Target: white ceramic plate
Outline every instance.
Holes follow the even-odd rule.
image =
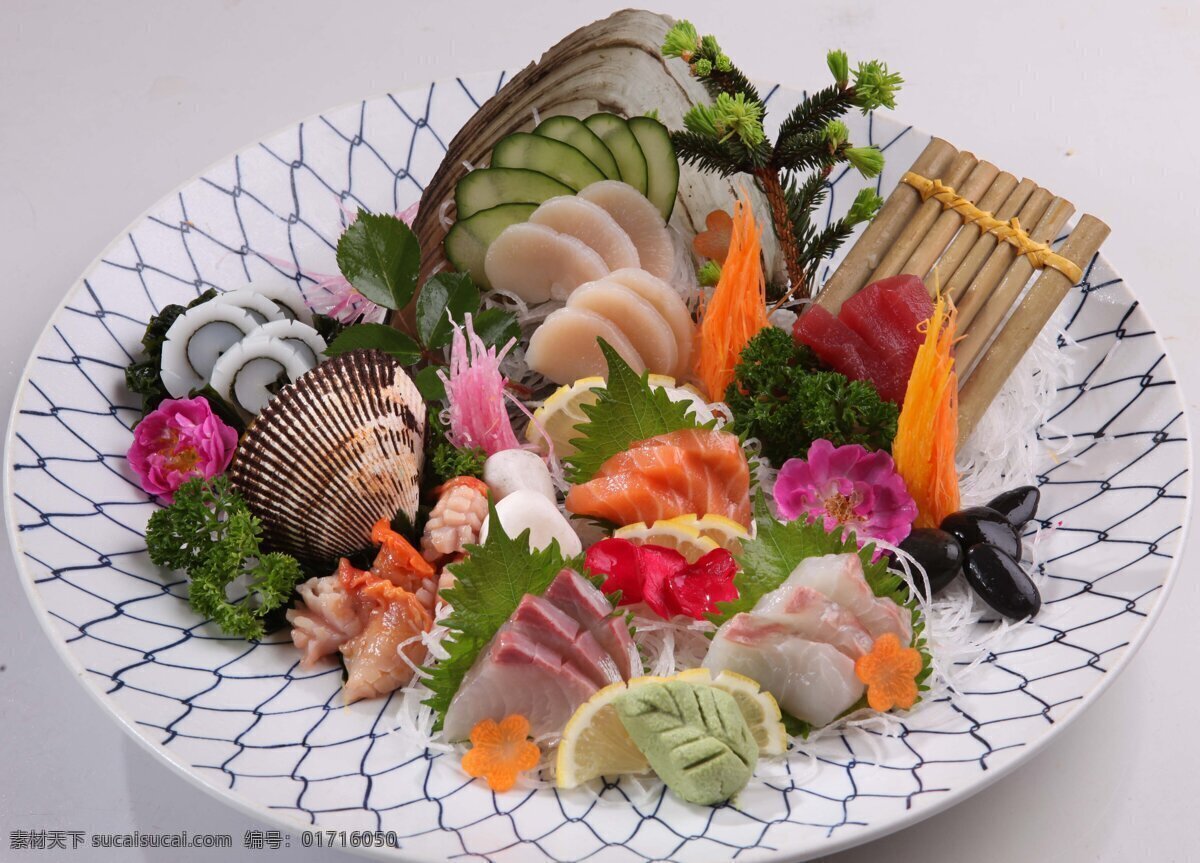
[[[38,343],[16,401],[7,448],[8,522],[19,571],[51,641],[90,692],[135,738],[185,777],[256,816],[291,829],[395,830],[401,847],[388,853],[409,860],[443,860],[453,855],[488,861],[795,860],[843,848],[903,827],[965,798],[1036,752],[1103,689],[1143,640],[1165,596],[1188,512],[1186,422],[1165,349],[1128,288],[1101,257],[1090,263],[1084,283],[1069,296],[1069,334],[1080,344],[1073,383],[1061,391],[1054,427],[1092,440],[1075,459],[1043,465],[1041,518],[1058,525],[1046,553],[1043,614],[997,649],[967,694],[919,708],[900,737],[835,737],[790,760],[788,775],[753,785],[734,806],[701,810],[662,793],[638,797],[627,784],[607,786],[601,796],[543,790],[494,795],[445,758],[410,750],[388,734],[395,706],[385,699],[341,708],[338,668],[303,672],[285,633],[256,646],[224,637],[189,611],[182,577],[157,570],[144,554],[143,528],[152,508],[123,457],[138,413],[121,377],[152,312],[212,287],[224,290],[336,271],[333,250],[347,208],[394,212],[416,201],[454,133],[506,77],[487,75],[368,100],[308,120],[224,160],[159,202],[112,244],[73,287]],[[929,138],[884,116],[853,120],[854,139],[885,147],[888,163],[879,187],[886,193]],[[832,212],[846,207],[860,181],[846,173],[835,177]],[[769,105],[781,117],[800,94],[775,88]]]

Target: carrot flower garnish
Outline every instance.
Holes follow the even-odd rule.
[[[918,698],[917,676],[920,672],[923,664],[920,652],[915,648],[902,646],[897,636],[891,633],[886,633],[875,640],[870,652],[859,658],[854,665],[857,678],[867,686],[867,700],[870,708],[884,713],[896,707],[907,709],[913,706]]]
[[[719,264],[723,265],[729,252],[733,230],[733,219],[725,210],[714,210],[707,215],[705,222],[706,230],[697,234],[693,241],[693,249],[698,256],[711,259]]]
[[[472,747],[462,758],[463,769],[472,777],[485,779],[492,791],[503,792],[511,789],[520,773],[535,769],[540,759],[540,751],[538,745],[528,740],[531,725],[525,716],[518,714],[506,716],[499,724],[491,719],[485,719],[475,726],[470,735]]]

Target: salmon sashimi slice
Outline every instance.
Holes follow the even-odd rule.
[[[310,668],[322,658],[337,652],[341,645],[360,633],[365,623],[358,610],[356,598],[344,588],[338,574],[311,578],[296,587],[301,599],[296,607],[287,610],[286,617],[292,628],[291,635],[294,645],[302,652],[301,667]]]
[[[531,595],[525,595],[510,621],[534,641],[558,651],[599,687],[622,680],[616,661],[604,650],[589,630],[583,627],[574,619],[543,597]]]
[[[811,641],[804,637],[793,616],[739,613],[723,625],[715,635],[703,665],[714,671],[728,670],[750,677],[771,693],[782,708],[792,715],[818,726],[831,722],[859,700],[865,690],[854,671],[855,661],[830,644]]]
[[[723,515],[749,527],[751,518],[749,466],[736,436],[722,431],[692,429],[661,435],[636,443],[604,462],[593,479],[572,488],[565,504],[570,512],[602,518],[619,525],[653,521],[691,513]]]
[[[543,597],[557,608],[571,617],[582,627],[588,631],[615,662],[622,679],[627,680],[642,673],[642,661],[623,617],[614,617],[614,609],[602,592],[573,570],[563,569],[547,589]]]
[[[433,619],[416,595],[384,579],[369,573],[359,573],[343,580],[343,584],[357,593],[360,610],[367,617],[362,631],[340,647],[348,672],[343,694],[346,703],[387,694],[409,682],[415,673],[414,668],[425,661],[427,650],[419,636],[430,629]]]
[[[536,642],[520,629],[505,623],[483,655],[470,669],[452,700],[444,718],[443,731],[447,740],[454,742],[467,739],[476,724],[487,719],[498,721],[511,714],[522,714],[528,719],[533,737],[560,732],[576,709],[600,688],[560,653],[545,645]]]

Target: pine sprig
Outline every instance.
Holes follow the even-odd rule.
[[[844,88],[835,83],[808,96],[793,109],[781,124],[777,138],[778,145],[782,145],[796,136],[822,127],[831,120],[839,118],[849,111],[854,105],[854,94],[852,88]]]
[[[714,173],[725,178],[743,171],[743,154],[737,152],[727,143],[723,143],[711,136],[687,130],[671,131],[671,140],[677,156],[687,164],[692,165],[707,173]]]
[[[594,404],[581,407],[589,421],[575,427],[582,437],[571,440],[577,451],[568,458],[567,478],[573,485],[589,481],[610,457],[629,448],[633,443],[676,431],[711,427],[715,421],[701,426],[687,402],[673,402],[663,388],[650,386],[647,373],[639,376],[608,343],[601,339],[599,343],[608,365],[608,381],[606,386],[595,390],[598,397]]]
[[[507,536],[493,503],[489,502],[489,529],[487,539],[482,545],[467,547],[467,558],[448,566],[455,579],[455,585],[441,594],[453,610],[442,622],[450,634],[441,644],[449,655],[426,670],[431,675],[425,683],[434,694],[425,701],[437,714],[435,730],[440,730],[446,713],[466,674],[499,629],[511,617],[525,594],[541,595],[564,567],[580,567],[581,562],[563,558],[556,540],[542,550],[530,550],[528,529],[515,537]]]

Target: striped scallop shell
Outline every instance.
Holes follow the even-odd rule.
[[[245,432],[230,469],[232,484],[262,522],[266,546],[292,555],[311,567],[327,567],[340,557],[369,546],[372,525],[381,518],[392,518],[401,511],[413,519],[418,505],[425,425],[425,405],[412,381],[394,358],[375,350],[356,350],[329,360],[282,389]]]

